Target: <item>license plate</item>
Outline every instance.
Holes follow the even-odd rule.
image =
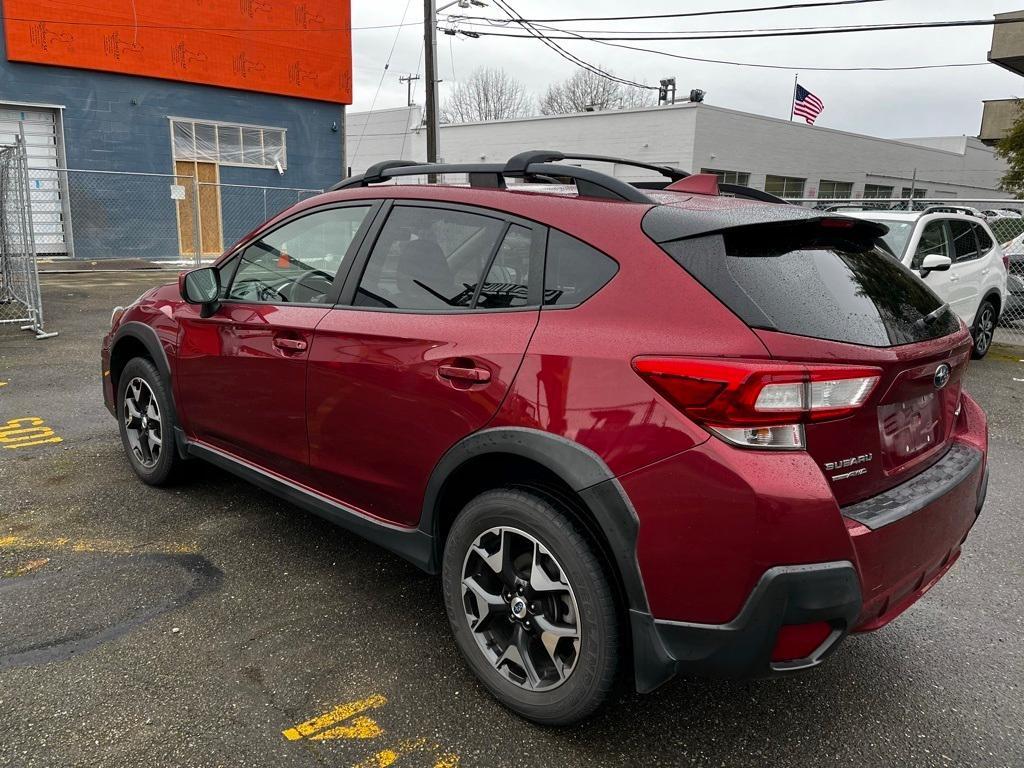
[[[883,454],[888,469],[904,464],[908,460],[929,450],[940,442],[942,433],[940,402],[935,392],[912,399],[879,407],[879,419],[882,438]]]

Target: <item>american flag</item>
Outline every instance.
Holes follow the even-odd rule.
[[[817,117],[824,109],[824,104],[817,96],[798,84],[795,90],[793,110],[793,114],[804,118],[807,124],[813,125]]]

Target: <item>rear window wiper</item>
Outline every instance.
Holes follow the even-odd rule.
[[[915,326],[920,329],[923,329],[935,322],[940,316],[950,308],[948,303],[944,303],[936,309],[920,318],[915,322]]]

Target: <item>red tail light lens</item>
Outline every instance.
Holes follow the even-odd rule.
[[[654,388],[685,414],[730,442],[751,447],[782,448],[800,448],[804,446],[802,423],[840,418],[850,414],[866,401],[879,381],[880,370],[874,367],[791,363],[787,362],[668,357],[641,357],[634,360],[634,369]]]
[[[1009,273],[1010,269],[1010,260],[1009,255],[1004,253],[1002,256],[1002,261],[1004,265],[1005,270]]]

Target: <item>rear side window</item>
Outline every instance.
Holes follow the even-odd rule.
[[[577,239],[557,230],[551,230],[548,238],[545,271],[544,304],[552,306],[571,306],[580,304],[601,289],[617,272],[618,264],[606,255]]]
[[[361,279],[354,302],[358,306],[415,310],[436,310],[471,307],[485,268],[494,254],[506,223],[500,219],[462,211],[410,206],[395,206],[374,246]],[[514,279],[526,279],[524,273],[515,275]]]
[[[994,244],[991,238],[982,226],[975,224],[974,227],[978,243],[979,250],[982,255],[991,250]]]
[[[533,236],[531,230],[518,224],[511,224],[491,263],[480,290],[476,304],[476,308],[505,308],[527,306],[529,302],[529,276],[532,256]]]
[[[960,220],[951,219],[948,223],[951,233],[951,237],[955,253],[954,262],[959,263],[979,258],[978,245],[975,233],[975,228],[971,223]]]
[[[667,243],[662,246],[682,266],[751,327],[837,341],[879,347],[899,345],[943,336],[958,330],[959,324],[953,312],[911,271],[874,246],[869,239],[851,240],[824,233],[816,226],[751,227],[725,234]]]

